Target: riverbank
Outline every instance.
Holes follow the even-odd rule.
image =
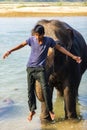
[[[87,16],[87,7],[86,5],[78,4],[65,4],[67,5],[63,4],[59,5],[50,3],[51,4],[43,3],[32,3],[34,4],[26,3],[9,3],[11,4],[7,3],[0,3],[0,17],[41,17],[39,16],[44,17],[49,17],[56,16],[54,17],[61,16]]]

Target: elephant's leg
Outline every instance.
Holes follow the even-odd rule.
[[[69,118],[67,119],[72,118],[77,118],[76,109],[76,96],[74,92],[70,90],[70,89],[67,85],[64,89],[64,101],[65,107],[64,105],[65,113],[65,118]]]
[[[70,101],[70,97],[69,88],[67,87],[65,87],[64,92],[64,106],[65,114],[65,118],[68,118],[69,114],[70,116],[69,109],[70,103],[69,105]]]
[[[36,95],[38,99],[41,103],[41,116],[40,114],[41,119],[47,119],[49,116],[49,114],[46,108],[46,106],[43,94],[42,90],[41,85],[37,80],[36,82],[36,88],[35,86]]]
[[[47,120],[51,119],[48,111],[46,108],[46,106],[43,94],[41,86],[39,82],[37,81],[36,80],[36,85],[35,89],[36,91],[36,95],[39,100],[41,103],[41,116],[40,114],[41,119],[47,119]],[[50,96],[50,100],[52,100],[53,89],[53,85],[51,81],[49,79],[49,90]]]
[[[44,119],[51,120],[48,110],[47,111],[45,102],[41,102],[41,117],[40,115],[41,119]],[[49,86],[50,90],[49,88],[50,94],[50,100],[52,100],[53,93],[54,85],[52,81],[52,75],[50,75],[49,80]]]
[[[41,119],[46,119],[51,120],[49,113],[50,112],[46,109],[46,105],[45,102],[41,102],[41,117],[40,115]],[[51,98],[50,100],[52,100],[52,95]]]

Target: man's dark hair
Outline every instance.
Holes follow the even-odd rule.
[[[44,32],[44,27],[43,26],[38,24],[39,25],[36,25],[32,31],[32,35],[36,33],[38,33],[40,35],[44,35],[45,31]]]

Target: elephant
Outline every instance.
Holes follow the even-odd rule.
[[[64,107],[65,119],[75,118],[79,117],[77,116],[76,105],[76,100],[77,100],[79,84],[80,84],[82,76],[86,70],[87,68],[87,45],[82,35],[76,30],[66,23],[62,21],[51,19],[53,20],[49,20],[43,19],[36,23],[36,25],[39,24],[44,26],[45,30],[45,35],[48,36],[52,37],[55,40],[56,44],[59,44],[69,51],[75,55],[80,56],[82,60],[83,61],[79,64],[75,61],[69,57],[63,54],[54,48],[51,48],[49,49],[46,63],[46,73],[47,79],[49,86],[50,89],[49,90],[51,94],[51,99],[49,100],[52,100],[54,87],[60,95],[64,97]],[[40,102],[41,100],[41,118],[45,119],[49,119],[49,114],[46,108],[42,91],[40,83],[37,80],[36,83],[36,94],[39,100]],[[32,30],[32,36],[33,34],[33,28]]]

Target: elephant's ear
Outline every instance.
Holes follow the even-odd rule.
[[[67,46],[65,46],[67,45],[61,42],[63,41],[58,40],[54,41],[57,43],[55,44],[58,44],[65,48],[66,50],[70,51],[72,46],[72,40],[69,40]],[[68,56],[66,54],[66,58],[65,59],[67,63],[68,60]]]
[[[55,40],[56,44],[58,44],[62,46],[63,46],[63,45],[62,41],[58,40]]]
[[[74,38],[74,34],[72,29],[70,28],[66,28],[66,29],[68,32],[72,40]]]
[[[68,28],[66,29],[70,38],[70,40],[67,47],[67,50],[70,51],[73,43],[74,34],[72,29],[70,28]]]
[[[67,49],[66,43],[65,45],[61,40],[57,40],[55,41],[56,43],[57,44]]]

